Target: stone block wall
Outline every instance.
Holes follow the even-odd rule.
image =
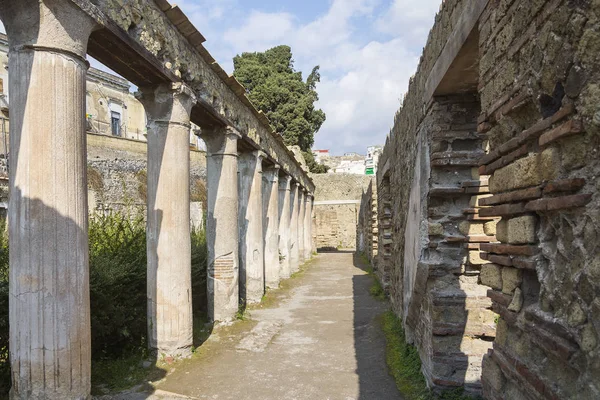
[[[310,176],[316,185],[314,203],[313,226],[313,239],[318,249],[352,249],[356,247],[357,241],[357,228],[361,199],[364,189],[365,191],[372,180],[372,177],[350,174],[315,174]]]
[[[404,270],[401,278],[403,283],[402,312],[407,336],[417,345],[423,362],[423,372],[428,382],[438,388],[465,387],[469,392],[480,393],[481,359],[491,346],[491,340],[495,335],[494,313],[489,310],[491,303],[486,294],[486,287],[478,283],[482,261],[478,251],[481,244],[495,241],[494,233],[495,223],[492,218],[484,219],[477,214],[478,201],[487,191],[487,187],[480,185],[475,167],[482,154],[482,135],[478,134],[476,121],[480,111],[478,97],[472,94],[449,96],[436,96],[418,132],[418,146],[409,202],[407,221],[404,233]]]
[[[497,243],[482,245],[480,256],[486,263],[480,280],[491,288],[488,293],[500,318],[494,347],[484,361],[483,379],[485,396],[489,398],[568,399],[600,398],[600,268],[600,198],[598,194],[600,166],[600,1],[559,1],[491,1],[480,21],[480,91],[482,106],[479,131],[486,134],[489,151],[479,162],[481,176],[489,176],[489,189],[493,196],[481,200],[480,215],[502,218],[497,227]]]
[[[418,347],[428,384],[436,389],[460,386],[493,399],[600,398],[599,293],[600,203],[598,188],[600,137],[600,2],[593,0],[493,0],[485,1],[445,1],[431,31],[418,69],[386,142],[377,177],[379,250],[377,275],[389,293],[394,310],[403,320],[408,339]],[[452,46],[460,37],[464,47],[453,55],[456,59],[448,63],[447,77],[437,80]],[[456,73],[467,65],[475,70],[477,78],[470,81],[469,72]],[[463,29],[466,20],[476,18],[472,31]],[[477,6],[484,10],[479,15],[472,12]]]
[[[364,254],[372,265],[376,264],[378,252],[378,227],[377,204],[377,197],[373,187],[375,182],[371,181],[366,190],[361,197],[360,207],[359,211],[357,227],[357,241],[356,248],[359,253]]]
[[[147,181],[146,170],[146,142],[103,135],[87,134],[88,162],[88,200],[90,212],[125,211],[145,210]],[[204,152],[194,150],[190,150],[190,170],[191,201],[196,202],[206,202],[206,157]]]

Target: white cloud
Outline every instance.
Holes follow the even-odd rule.
[[[231,49],[236,49],[236,52],[251,51],[262,51],[279,44],[285,38],[292,33],[294,26],[294,18],[291,14],[285,13],[268,13],[253,11],[247,19],[243,26],[225,31],[223,35],[223,40],[230,45]]]
[[[320,97],[318,105],[327,113],[327,120],[315,137],[315,147],[328,148],[335,154],[351,151],[364,152],[367,145],[383,144],[400,104],[400,97],[406,92],[409,79],[416,69],[421,50],[442,0],[332,0],[326,13],[305,24],[301,24],[295,16],[284,12],[266,12],[241,9],[237,0],[201,1],[184,0],[180,5],[207,39],[206,46],[227,71],[232,72],[232,57],[242,52],[261,51],[280,44],[289,44],[292,48],[296,68],[307,75],[315,64],[321,66],[322,80],[317,89]]]
[[[381,32],[395,36],[401,35],[416,40],[420,39],[427,35],[434,21],[434,16],[439,10],[442,0],[394,0],[388,11],[381,15],[375,23],[376,29]]]
[[[309,57],[314,54],[321,55],[322,51],[325,55],[333,48],[339,45],[344,45],[346,41],[350,40],[354,28],[351,23],[352,19],[359,16],[369,15],[373,10],[375,4],[373,0],[334,0],[328,12],[323,16],[308,24],[301,27],[293,39],[294,43],[294,50],[300,55]]]
[[[327,148],[336,153],[351,151],[363,152],[368,145],[383,143],[393,121],[394,114],[399,107],[401,94],[406,91],[409,76],[413,73],[418,61],[418,56],[409,53],[401,39],[395,39],[384,43],[372,42],[348,57],[353,58],[353,68],[337,79],[324,78],[319,88],[320,100],[319,105],[327,113],[327,121],[316,137],[316,147]]]

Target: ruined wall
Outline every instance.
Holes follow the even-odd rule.
[[[358,217],[356,239],[356,248],[358,252],[366,256],[370,263],[373,265],[377,262],[378,246],[378,227],[377,204],[377,197],[374,188],[374,181],[371,181],[361,197]]]
[[[589,0],[492,0],[473,3],[486,6],[470,36],[477,47],[468,62],[478,70],[478,82],[465,81],[461,90],[440,94],[431,83],[446,52],[445,45],[454,44],[473,2],[444,1],[403,105],[397,114],[379,165],[377,177],[379,228],[378,276],[389,293],[394,311],[403,319],[409,340],[417,345],[428,383],[437,388],[460,386],[493,399],[600,398],[600,353],[599,348],[600,276],[597,272],[600,225],[598,188],[600,129],[600,51],[600,2]],[[499,315],[497,328],[491,310]],[[453,79],[464,79],[459,73]]]
[[[441,389],[463,386],[472,393],[481,393],[480,375],[483,355],[491,345],[490,340],[495,331],[494,316],[487,308],[491,304],[486,295],[486,288],[478,283],[479,259],[470,255],[470,250],[477,250],[479,241],[491,241],[482,230],[478,236],[472,234],[479,226],[471,227],[469,182],[478,177],[472,171],[483,153],[481,137],[477,132],[477,117],[479,113],[479,99],[475,93],[424,99],[428,92],[427,81],[450,35],[458,26],[462,14],[471,7],[470,2],[446,1],[431,32],[416,75],[411,79],[409,90],[402,107],[398,112],[379,163],[377,178],[379,229],[379,258],[376,273],[390,297],[394,311],[403,319],[408,340],[417,346],[428,385]]]
[[[380,247],[379,262],[382,266],[389,265],[381,275],[385,286],[390,285],[390,298],[396,312],[401,313],[403,292],[402,279],[403,274],[404,234],[406,223],[408,204],[413,177],[417,146],[417,132],[428,110],[427,105],[423,103],[427,79],[450,34],[456,26],[467,2],[456,0],[449,0],[444,2],[441,12],[437,15],[435,24],[430,32],[429,37],[416,73],[411,79],[408,91],[402,106],[395,116],[393,127],[388,136],[380,159],[377,175],[378,204],[380,221],[379,240]],[[393,194],[389,199],[385,199],[390,187],[394,188]],[[384,178],[390,182],[383,184]],[[388,229],[382,227],[389,223]],[[382,247],[387,246],[387,250]]]
[[[346,174],[311,174],[316,187],[315,192],[313,220],[313,236],[317,249],[350,249],[355,248],[357,241],[357,225],[361,198],[364,190],[366,190],[372,178],[365,176]]]
[[[494,348],[485,360],[483,375],[485,393],[488,398],[575,399],[600,398],[600,256],[600,198],[598,194],[600,161],[600,2],[583,0],[547,1],[492,1],[480,21],[480,72],[482,112],[479,131],[488,134],[489,152],[480,162],[482,175],[490,175],[489,188],[493,196],[480,202],[489,208],[480,211],[481,215],[501,217],[496,238],[502,243],[483,246],[481,257],[488,261],[484,282],[492,288],[489,294],[500,317]]]
[[[124,211],[133,210],[144,210],[146,206],[146,190],[147,186],[146,163],[146,154],[147,144],[144,142],[102,135],[87,134],[88,154],[88,202],[90,211],[104,212],[108,210]],[[205,152],[190,150],[190,161],[191,169],[190,173],[191,201],[205,203],[206,161]]]

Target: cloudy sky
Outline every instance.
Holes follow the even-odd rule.
[[[305,78],[315,65],[321,66],[321,83],[317,88],[320,98],[318,106],[326,112],[327,119],[315,138],[315,149],[329,149],[334,155],[352,151],[364,154],[368,145],[384,144],[402,95],[406,92],[409,78],[415,72],[420,55],[441,0],[174,0],[170,3],[177,3],[207,40],[204,45],[229,74],[233,71],[232,58],[241,52],[262,51],[281,44],[292,46],[296,69],[303,72]]]
[[[233,71],[232,57],[244,51],[262,51],[277,45],[284,44],[291,45],[296,69],[304,72],[304,78],[316,64],[321,66],[321,82],[317,89],[320,97],[318,106],[326,112],[327,120],[315,137],[315,148],[328,149],[336,155],[351,151],[365,153],[367,145],[383,144],[411,75],[415,72],[420,55],[441,0],[180,0],[176,2],[207,39],[205,46],[229,74]]]

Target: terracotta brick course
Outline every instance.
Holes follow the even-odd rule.
[[[524,208],[527,211],[535,211],[539,212],[550,211],[565,209],[584,206],[590,202],[592,198],[592,194],[578,194],[580,195],[575,195],[552,198],[545,198],[528,202]]]
[[[540,198],[542,195],[542,187],[535,187],[533,188],[524,189],[506,193],[498,194],[492,196],[481,200],[479,205],[485,206],[489,206],[501,204],[505,203],[509,203]]]
[[[480,247],[482,251],[490,253],[510,255],[516,255],[531,256],[536,254],[539,252],[539,248],[536,246],[507,245],[504,244],[481,244]]]

